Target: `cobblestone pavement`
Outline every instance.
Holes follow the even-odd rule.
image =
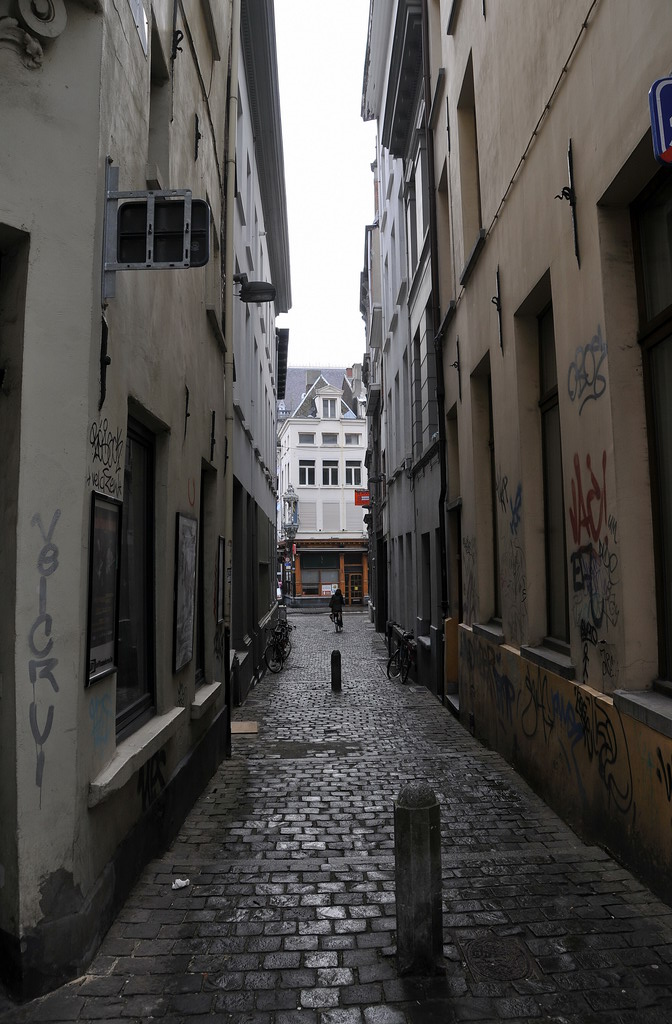
[[[233,718],[258,722],[258,734],[233,736],[233,759],[222,764],[165,856],[147,866],[86,975],[42,999],[0,1013],[0,1022],[102,1021],[177,1024],[217,1021],[239,1024],[419,1024],[542,1020],[566,1024],[667,1024],[672,1018],[672,911],[600,849],[582,844],[499,756],[479,745],[425,688],[386,680],[384,642],[363,614],[346,614],[344,632],[336,636],[327,616],[290,612],[295,647],[281,675],[264,677]],[[403,784],[427,781],[441,803],[444,955],[441,974],[431,978],[400,978],[396,966],[393,801]],[[341,650],[342,692],[331,689],[331,651]],[[190,880],[184,889],[172,889],[175,879]]]

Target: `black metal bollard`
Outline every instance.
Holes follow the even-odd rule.
[[[333,692],[341,692],[341,654],[339,650],[333,650],[331,656],[331,687]]]
[[[440,808],[435,795],[427,784],[411,784],[401,790],[394,806],[395,838],[395,870],[398,967],[400,974],[426,975],[436,973],[439,968],[443,945]]]

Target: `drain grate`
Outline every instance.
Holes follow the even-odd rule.
[[[470,970],[475,977],[488,981],[507,981],[518,980],[529,977],[534,971],[533,964],[529,954],[522,942],[515,937],[483,936],[462,945],[463,951]]]

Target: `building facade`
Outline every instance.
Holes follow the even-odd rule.
[[[0,138],[0,381],[0,586],[0,961],[3,977],[20,996],[35,995],[83,971],[145,862],[171,838],[230,745],[230,583],[233,444],[227,443],[232,415],[233,304],[249,308],[233,291],[233,217],[227,219],[227,153],[232,156],[230,111],[249,88],[249,66],[239,61],[240,4],[73,1],[31,5],[0,2]],[[274,396],[263,435],[254,440],[267,464],[271,464]],[[279,304],[288,301],[287,269],[269,256],[264,271],[277,272]],[[258,3],[252,16],[272,34],[273,3]],[[269,332],[267,361],[278,367],[277,339]],[[272,520],[268,480],[258,501]],[[229,71],[240,66],[241,84],[228,90]],[[276,596],[269,585],[265,605],[272,610]],[[264,208],[265,228],[277,223]]]
[[[431,256],[429,159],[423,126],[426,107],[423,73],[421,20],[415,7],[380,3],[372,5],[362,104],[362,117],[378,122],[376,165],[380,244],[381,402],[385,413],[381,450],[382,502],[385,521],[388,625],[413,632],[417,643],[417,674],[433,692],[443,693],[443,641],[447,599],[445,591],[445,536],[442,523],[443,451],[442,445],[437,351],[433,342],[439,327],[435,307],[437,289]]]
[[[301,606],[325,605],[336,587],[340,587],[347,605],[363,606],[369,594],[367,533],[364,521],[368,508],[366,457],[367,434],[361,364],[345,369],[288,368],[284,401],[278,410],[278,430],[281,560],[284,598],[289,603]]]
[[[609,847],[669,899],[672,879],[669,834],[672,765],[670,508],[668,483],[672,437],[665,399],[671,347],[672,281],[668,219],[672,179],[654,158],[648,97],[653,82],[669,74],[672,12],[665,2],[578,0],[568,3],[468,4],[459,0],[401,0],[395,5],[389,44],[388,5],[372,0],[365,100],[386,45],[411,59],[414,20],[420,24],[426,116],[416,124],[433,174],[428,232],[439,296],[436,341],[443,351],[446,550],[449,608],[446,626],[446,683],[451,660],[459,677],[459,714],[465,726],[508,757],[544,797],[588,837]]]
[[[291,305],[288,234],[274,21],[268,0],[248,0],[242,5],[241,68],[237,117],[236,163],[237,189],[234,210],[235,277],[244,276],[237,291],[243,299],[251,281],[272,282],[276,297],[271,301],[234,301],[233,467],[234,478],[232,534],[234,599],[232,603],[233,703],[241,703],[264,668],[263,657],[266,628],[276,612],[276,495],[276,403],[283,398],[289,338],[287,330],[276,331],[275,313],[286,313]]]

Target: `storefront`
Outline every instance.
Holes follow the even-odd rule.
[[[312,547],[308,541],[297,545],[295,569],[296,589],[296,598],[322,602],[328,600],[336,588],[340,588],[344,595],[346,605],[362,605],[368,596],[368,555],[360,542],[338,542],[332,547],[325,547],[322,541],[318,547]]]

